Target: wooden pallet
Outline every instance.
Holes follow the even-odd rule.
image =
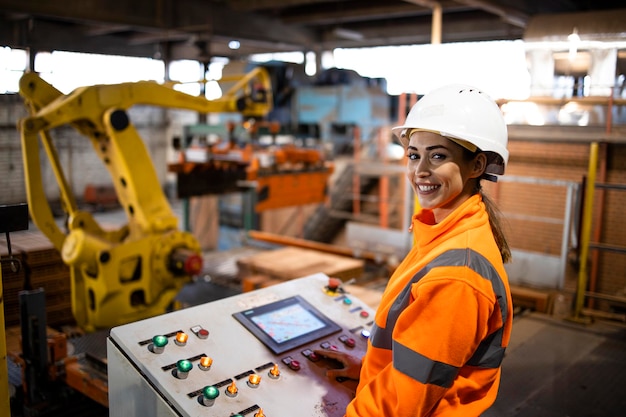
[[[313,250],[294,247],[286,247],[279,249],[263,252],[238,259],[237,264],[239,271],[239,278],[242,283],[246,280],[249,285],[266,285],[264,284],[253,284],[253,280],[263,281],[259,276],[272,280],[283,281],[302,277],[318,273],[323,273],[331,277],[335,277],[345,281],[355,278],[357,279],[363,274],[365,261],[348,257],[331,254]],[[253,275],[258,277],[252,279]]]

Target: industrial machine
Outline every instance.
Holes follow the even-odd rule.
[[[27,321],[39,323],[37,335],[22,325],[23,340],[35,340],[49,356],[40,360],[40,378],[21,378],[21,384],[28,399],[25,410],[45,409],[55,393],[48,389],[57,379],[104,406],[109,404],[105,357],[86,348],[79,351],[76,344],[105,346],[101,335],[112,327],[160,315],[175,310],[175,298],[183,286],[202,270],[202,255],[199,243],[192,234],[179,228],[179,220],[172,210],[160,184],[148,151],[129,117],[128,109],[135,105],[148,105],[191,110],[201,113],[235,113],[242,119],[249,134],[256,135],[259,129],[269,125],[276,134],[275,125],[263,120],[272,107],[272,90],[266,69],[256,68],[247,73],[225,76],[221,81],[230,85],[221,98],[211,101],[174,90],[173,84],[160,84],[149,81],[82,87],[65,96],[35,73],[25,73],[20,82],[20,92],[31,115],[19,122],[29,212],[38,229],[51,241],[70,270],[72,310],[77,326],[89,333],[77,339],[67,340],[65,335],[45,326],[45,305],[41,291],[24,301],[37,308],[27,315]],[[245,189],[255,191],[257,210],[323,201],[326,195],[326,181],[333,168],[318,150],[300,148],[291,144],[263,146],[254,141],[234,141],[231,134],[228,140],[185,151],[182,158],[169,168],[179,176],[180,197]],[[61,165],[53,138],[54,129],[70,126],[89,139],[94,150],[109,172],[116,196],[129,222],[118,229],[109,229],[99,224],[90,212],[80,208]],[[59,188],[63,210],[67,216],[64,227],[55,218],[44,188],[40,150],[44,150]],[[10,351],[12,368],[35,369],[26,364],[45,355],[27,355],[18,348]]]
[[[168,170],[177,175],[177,194],[179,198],[185,198],[210,194],[222,194],[234,192],[252,192],[254,199],[254,211],[259,212],[271,209],[324,202],[328,194],[327,189],[328,179],[333,172],[333,163],[327,160],[321,147],[308,147],[296,145],[293,140],[279,143],[276,138],[282,127],[276,122],[253,120],[245,120],[239,124],[232,122],[222,126],[198,125],[187,127],[186,141],[191,141],[192,145],[179,149],[179,160],[168,165]],[[260,140],[261,130],[265,132],[270,143],[264,143]],[[193,136],[205,138],[201,144],[193,141]],[[218,138],[212,141],[205,139],[210,134]]]
[[[374,317],[373,312],[367,305],[343,289],[340,281],[322,274],[309,276],[113,328],[107,342],[107,353],[111,417],[154,416],[239,416],[252,417],[297,415],[302,416],[342,416],[356,389],[356,380],[328,380],[326,370],[339,364],[315,353],[318,348],[336,349],[360,357],[364,354]]]
[[[149,81],[81,87],[66,96],[34,73],[25,73],[20,82],[20,93],[32,114],[19,123],[30,213],[34,222],[60,252],[71,271],[72,311],[78,325],[88,331],[106,328],[161,314],[171,308],[174,298],[184,284],[201,271],[202,261],[199,244],[190,233],[178,229],[178,222],[163,192],[146,148],[128,116],[127,109],[136,104],[152,105],[193,110],[204,113],[221,112],[237,112],[248,118],[262,118],[271,108],[271,86],[266,72],[260,67],[246,74],[229,77],[232,87],[219,99],[211,101],[177,91],[171,86]],[[129,220],[126,225],[116,230],[104,230],[89,212],[80,210],[62,169],[50,132],[63,125],[70,125],[89,138],[95,151],[110,173],[118,199]],[[64,210],[67,214],[66,234],[55,221],[43,187],[39,149],[39,140],[48,157],[59,187]]]

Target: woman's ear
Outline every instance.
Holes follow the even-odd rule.
[[[487,164],[487,157],[485,153],[480,152],[473,158],[473,166],[471,176],[471,178],[478,178],[482,176],[486,168]]]

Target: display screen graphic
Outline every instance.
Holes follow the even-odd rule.
[[[295,296],[233,314],[233,316],[262,342],[275,353],[280,353],[303,345],[317,339],[331,334],[340,331],[340,327],[329,319],[307,302],[301,296]]]
[[[325,323],[320,320],[301,306],[300,304],[294,304],[289,306],[263,314],[252,317],[252,321],[263,331],[277,343],[282,343],[296,338],[324,327]]]

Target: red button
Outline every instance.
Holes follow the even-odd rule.
[[[197,336],[201,339],[205,339],[208,338],[209,334],[209,331],[205,329],[201,329],[197,332]]]
[[[331,277],[330,279],[329,277],[327,288],[331,291],[337,291],[341,285],[342,281],[340,279]]]
[[[288,365],[290,369],[296,371],[300,370],[301,366],[300,367],[300,362],[296,360],[291,360]]]
[[[363,318],[367,318],[369,317],[369,313],[368,312],[363,310],[363,311],[360,312],[360,316]]]

